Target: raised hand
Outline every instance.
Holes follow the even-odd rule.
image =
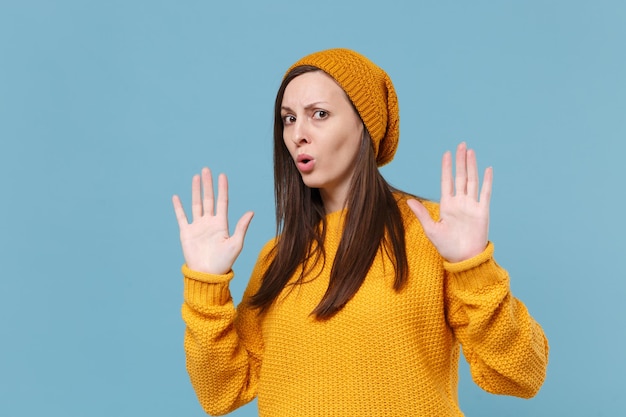
[[[229,235],[228,218],[228,185],[226,175],[220,174],[218,178],[218,194],[216,208],[214,199],[213,184],[211,172],[208,168],[203,168],[201,175],[194,175],[192,182],[192,222],[189,223],[179,197],[175,194],[172,200],[180,231],[180,236],[185,262],[190,269],[200,272],[212,274],[224,274],[229,272],[242,249],[245,235],[253,215],[252,211],[245,213],[238,221],[233,234]]]
[[[479,194],[479,178],[475,152],[467,147],[464,142],[458,145],[456,153],[456,175],[453,180],[452,167],[452,157],[449,151],[444,154],[442,162],[440,213],[440,221],[434,222],[425,208],[419,201],[412,199],[407,203],[421,223],[427,236],[444,259],[450,262],[459,262],[480,254],[485,248],[488,242],[489,214],[489,207],[492,188],[493,172],[491,166],[485,170],[483,184]]]

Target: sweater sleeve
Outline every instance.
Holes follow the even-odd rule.
[[[186,326],[184,341],[187,371],[201,406],[209,415],[222,415],[230,412],[254,399],[256,392],[263,351],[260,319],[257,311],[248,307],[247,299],[256,292],[262,273],[260,262],[257,263],[241,303],[235,309],[228,284],[234,275],[232,271],[225,275],[210,275],[191,270],[185,266],[181,267],[184,277],[184,302],[182,308],[182,316]]]
[[[493,244],[489,243],[484,252],[466,261],[455,263],[443,262],[447,274],[446,295],[448,307],[448,320],[463,348],[464,354],[469,364],[473,380],[483,389],[491,393],[530,398],[538,392],[545,378],[548,359],[548,342],[541,327],[531,316],[522,302],[512,296],[510,289],[508,273],[496,263],[493,257]]]

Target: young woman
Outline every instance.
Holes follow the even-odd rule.
[[[456,150],[456,174],[453,178],[451,152],[443,154],[440,204],[412,197],[387,185],[377,168],[393,159],[398,143],[398,107],[395,91],[387,74],[364,56],[343,48],[313,53],[291,66],[284,78],[275,102],[274,156],[277,234],[262,250],[241,303],[235,309],[229,290],[233,263],[241,250],[252,212],[243,215],[230,235],[227,223],[227,178],[219,175],[216,209],[210,169],[205,168],[192,182],[192,223],[188,221],[178,196],[173,198],[185,261],[183,318],[187,325],[185,343],[188,372],[202,406],[210,414],[225,414],[258,397],[259,416],[462,416],[457,399],[458,363],[461,344],[476,384],[489,392],[529,398],[537,393],[545,377],[549,349],[544,334],[519,300],[511,296],[508,273],[495,262],[488,232],[492,169],[487,169],[480,189],[475,153],[462,142]]]

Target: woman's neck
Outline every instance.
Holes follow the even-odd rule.
[[[323,188],[319,188],[320,196],[322,200],[326,214],[328,214],[342,210],[345,208],[350,187],[350,182],[346,180],[346,182],[329,187]]]
[[[346,198],[345,196],[340,196],[335,193],[330,193],[324,192],[324,190],[320,188],[320,193],[324,207],[325,213],[328,214],[342,210],[345,208]]]

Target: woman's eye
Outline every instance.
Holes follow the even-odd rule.
[[[328,112],[327,112],[323,110],[317,110],[316,112],[315,110],[314,117],[317,119],[323,119],[327,117],[328,117]]]
[[[292,115],[284,115],[283,118],[283,123],[286,124],[290,124],[294,122],[295,122],[295,117]]]

